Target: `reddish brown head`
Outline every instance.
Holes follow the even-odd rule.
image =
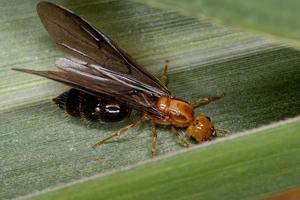
[[[205,141],[210,139],[215,136],[215,130],[213,125],[209,117],[202,115],[200,115],[196,117],[192,123],[188,126],[187,131],[186,131],[188,136],[198,142]]]

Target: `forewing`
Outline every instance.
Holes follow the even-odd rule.
[[[148,95],[157,97],[171,95],[167,88],[163,85],[153,76],[136,63],[110,39],[102,33],[94,28],[84,20],[70,11],[57,5],[49,2],[40,2],[37,7],[37,10],[42,22],[52,38],[59,47],[67,54],[68,58],[77,62],[80,61],[84,67],[91,68],[95,76],[98,74],[101,77],[103,73],[107,73],[107,78],[113,74],[113,78],[118,77],[115,81],[119,81]]]

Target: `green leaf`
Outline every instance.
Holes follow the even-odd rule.
[[[146,2],[151,5],[168,10],[173,9],[177,10],[186,15],[190,15],[202,18],[204,15],[222,23],[229,24],[261,34],[265,37],[285,42],[299,49],[300,45],[300,1],[294,0],[288,0],[284,1],[278,0],[263,0],[265,1],[257,0],[246,1],[232,0],[187,0],[183,1],[179,0],[152,0],[148,1],[140,0],[135,0],[141,2]]]
[[[129,170],[108,175],[104,177],[94,177],[94,179],[79,183],[51,192],[32,198],[44,200],[49,199],[125,199],[145,199],[216,199],[262,199],[274,194],[274,190],[283,191],[292,187],[300,186],[300,159],[299,155],[300,151],[299,143],[300,137],[300,119],[279,127],[265,129],[260,131],[245,133],[243,137],[235,138],[216,143],[203,148],[196,148],[192,151],[183,153],[154,162],[135,167]]]
[[[169,88],[178,97],[188,101],[204,96],[225,93],[225,98],[196,110],[197,113],[203,113],[210,116],[218,129],[226,130],[231,134],[287,118],[297,116],[300,112],[299,74],[300,53],[296,50],[275,44],[248,33],[215,24],[206,18],[198,19],[183,16],[176,12],[156,9],[144,4],[131,1],[94,0],[84,1],[61,1],[56,2],[79,14],[112,38],[143,66],[152,73],[160,76],[165,59],[170,59]],[[21,1],[12,0],[0,3],[0,21],[1,25],[0,38],[0,183],[0,198],[6,199],[24,195],[92,175],[120,169],[151,158],[149,150],[151,141],[149,123],[131,130],[125,135],[102,146],[96,151],[92,150],[91,145],[123,126],[129,121],[137,117],[137,113],[133,115],[127,121],[113,124],[92,124],[88,127],[75,118],[64,118],[64,113],[53,105],[49,100],[67,89],[66,87],[42,78],[12,71],[12,67],[36,69],[54,69],[55,58],[62,56],[50,39],[39,20],[35,10],[36,0]],[[176,140],[169,132],[168,128],[159,127],[158,154],[161,155],[181,149]]]

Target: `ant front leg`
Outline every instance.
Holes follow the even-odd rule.
[[[172,127],[171,125],[171,131],[174,135],[179,141],[179,144],[183,147],[189,147],[189,145],[188,141],[187,141],[184,139],[180,139],[180,134],[173,125]]]
[[[211,102],[224,98],[224,94],[223,94],[219,96],[214,96],[206,97],[198,99],[195,100],[190,103],[194,108],[198,107],[202,105],[209,104]]]
[[[165,63],[164,70],[162,76],[160,78],[161,83],[166,86],[168,83],[168,68],[169,60],[166,60]]]

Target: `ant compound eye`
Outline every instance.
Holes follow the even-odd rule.
[[[207,116],[206,117],[211,123],[211,118]]]

